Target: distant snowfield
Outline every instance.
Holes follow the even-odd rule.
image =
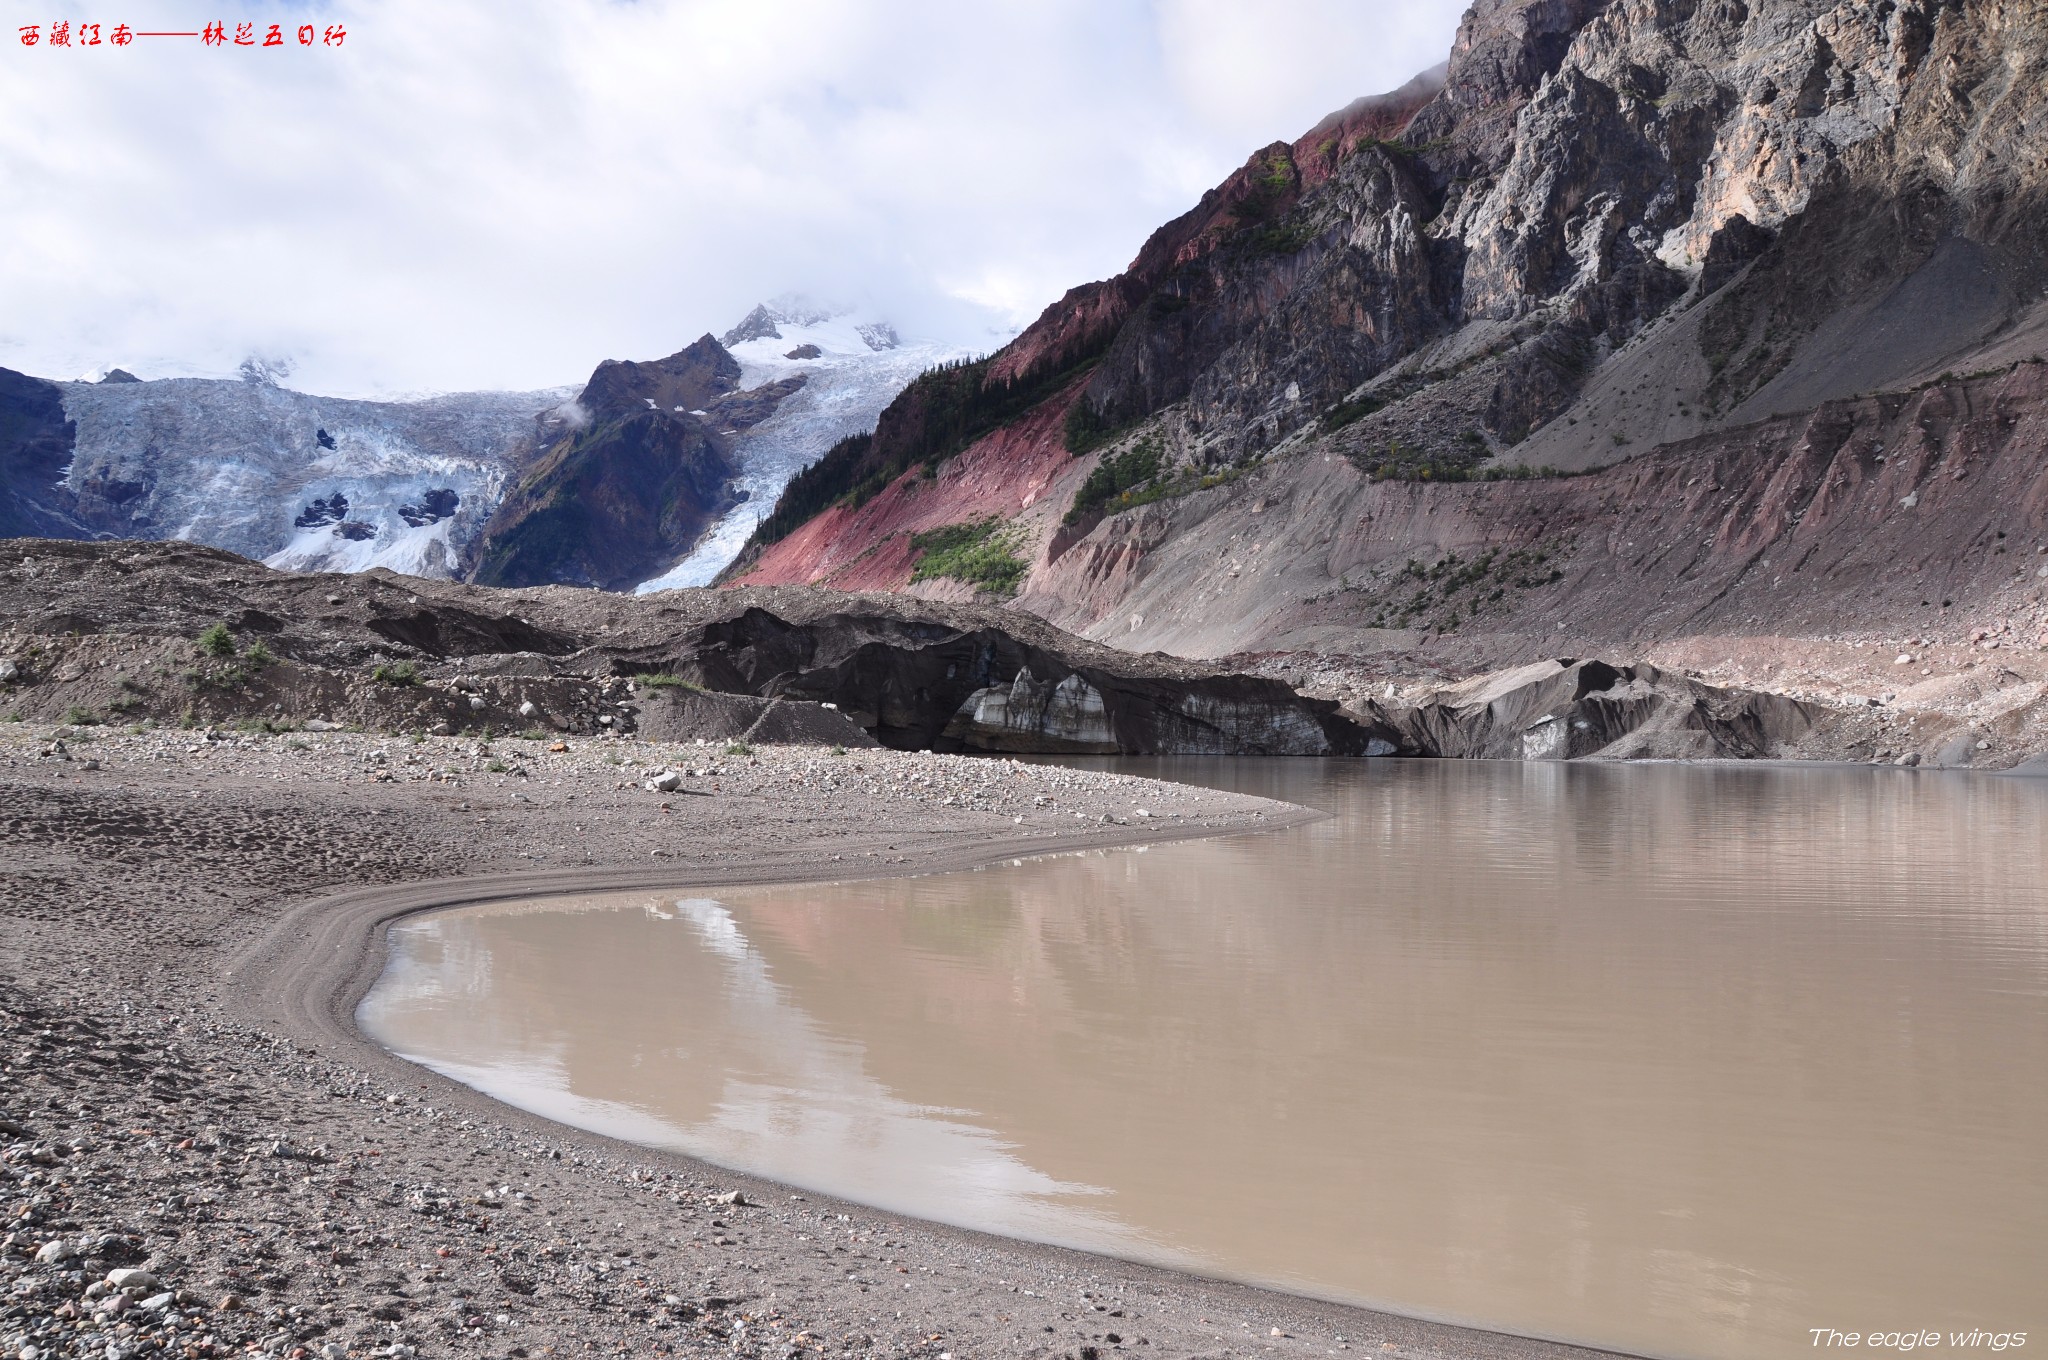
[[[743,366],[742,388],[751,388],[800,373],[807,375],[806,386],[784,401],[767,421],[731,437],[740,472],[735,485],[749,497],[711,527],[693,552],[669,571],[636,587],[637,594],[708,585],[733,561],[755,528],[771,511],[789,481],[844,437],[872,430],[881,411],[919,372],[967,353],[955,347],[931,342],[899,342],[894,348],[874,349],[869,338],[884,343],[895,335],[888,325],[855,313],[816,320],[816,310],[785,304],[768,304],[781,335],[744,341],[727,346]],[[787,358],[789,351],[816,345],[820,357],[802,360]]]
[[[76,451],[63,480],[73,491],[103,503],[97,518],[125,536],[182,539],[227,549],[285,570],[350,572],[382,567],[405,574],[446,577],[459,571],[461,552],[498,504],[519,452],[532,438],[535,416],[579,390],[450,394],[410,402],[379,402],[323,397],[237,380],[173,379],[142,383],[64,384],[65,413],[76,422]]]

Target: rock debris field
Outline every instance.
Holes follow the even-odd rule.
[[[347,950],[332,946],[340,893],[461,877],[545,893],[627,870],[690,882],[795,880],[962,867],[997,857],[1283,825],[1313,814],[1253,798],[1020,762],[873,750],[646,743],[624,739],[418,739],[345,732],[260,733],[0,724],[0,1035],[0,1357],[83,1357],[571,1356],[636,1354],[978,1356],[1297,1354],[1525,1355],[1563,1348],[1353,1310],[898,1218],[578,1132],[508,1108],[375,1049],[346,1022],[370,970],[337,984],[312,952],[376,958],[388,910]],[[306,976],[318,1006],[265,979]]]

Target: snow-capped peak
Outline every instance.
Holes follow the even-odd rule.
[[[846,436],[871,430],[880,411],[921,371],[962,356],[956,346],[900,336],[886,319],[851,308],[831,308],[801,297],[786,296],[757,306],[721,342],[742,363],[744,389],[801,375],[805,385],[780,403],[770,418],[734,437],[733,450],[741,471],[737,484],[747,497],[712,528],[689,557],[669,571],[637,588],[644,592],[707,584],[735,557],[759,521],[769,513],[789,480]]]
[[[890,322],[855,308],[830,306],[798,295],[786,295],[758,305],[720,339],[722,344],[744,363],[775,364],[781,361],[797,362],[829,356],[858,356],[896,349],[904,343]]]

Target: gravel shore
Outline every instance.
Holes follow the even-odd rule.
[[[624,1354],[1050,1356],[1374,1353],[1425,1356],[1574,1355],[1570,1348],[1370,1313],[907,1220],[578,1132],[508,1108],[380,1051],[354,1031],[352,1010],[381,967],[384,923],[407,912],[462,901],[576,889],[818,879],[951,868],[1023,853],[1281,826],[1316,814],[1254,798],[1023,763],[869,750],[663,746],[624,740],[403,739],[346,732],[128,731],[0,725],[0,1033],[0,1357],[58,1357]],[[647,779],[672,768],[677,787],[657,793]]]

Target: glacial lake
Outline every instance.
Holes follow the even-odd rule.
[[[2028,1348],[2048,1347],[2048,781],[1885,769],[1397,761],[1177,760],[1090,763],[1268,795],[1329,810],[1331,819],[1286,831],[1013,861],[978,871],[795,887],[552,898],[424,915],[393,928],[391,964],[360,1012],[366,1031],[395,1051],[499,1098],[566,1122],[899,1212],[1444,1320],[1666,1357],[1812,1356],[1813,1330],[1940,1333],[2026,1331]]]

